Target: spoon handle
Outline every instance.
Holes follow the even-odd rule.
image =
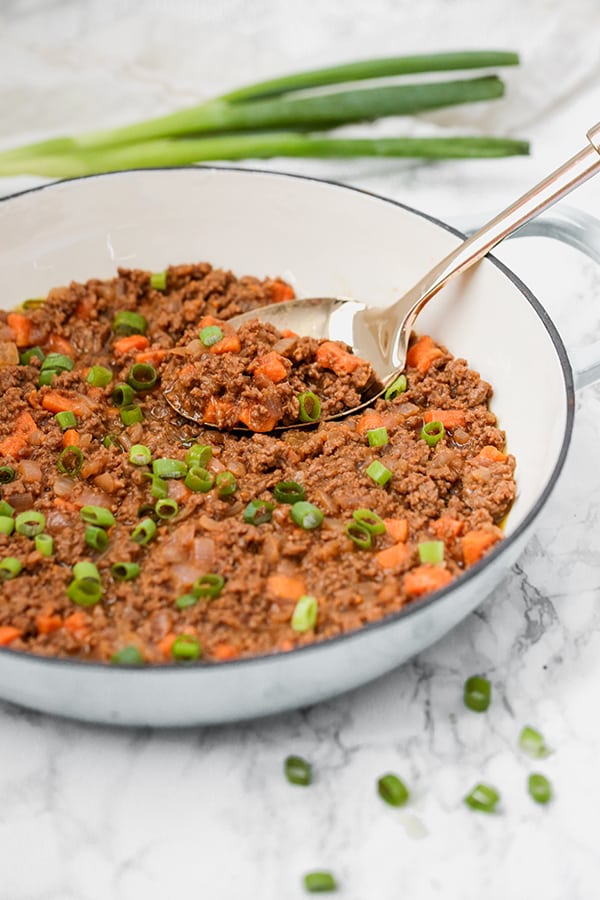
[[[418,314],[430,299],[453,277],[467,270],[481,259],[502,240],[600,171],[600,122],[589,130],[587,134],[589,145],[558,168],[462,243],[431,270],[408,292],[388,310],[387,322],[396,322],[395,333],[381,334],[381,338],[391,342],[393,364],[403,368],[411,329]]]

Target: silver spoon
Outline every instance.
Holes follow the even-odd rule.
[[[342,341],[350,345],[355,353],[370,363],[380,381],[379,391],[358,406],[329,417],[340,418],[371,404],[404,369],[411,331],[419,312],[451,279],[472,267],[505,238],[600,171],[600,122],[586,132],[590,144],[539,183],[461,244],[432,269],[411,289],[387,309],[375,308],[359,301],[343,298],[312,298],[273,304],[236,316],[229,321],[234,327],[253,319],[270,323],[279,329],[290,329],[300,335]],[[163,384],[163,391],[168,402],[179,413],[192,421],[202,422],[201,414],[195,417],[181,407],[177,397],[175,377],[171,383]]]

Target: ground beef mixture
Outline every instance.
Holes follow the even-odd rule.
[[[332,417],[358,406],[379,392],[382,386],[369,363],[353,354],[349,346],[341,342],[299,336],[290,331],[282,333],[270,324],[252,320],[235,329],[224,321],[208,316],[192,328],[189,342],[175,351],[161,376],[163,389],[180,412],[198,421],[226,429],[244,426],[255,432],[270,432],[276,427],[317,421],[321,418]]]
[[[116,278],[53,289],[44,302],[0,316],[0,390],[3,400],[0,428],[0,645],[44,655],[126,663],[160,663],[198,659],[211,662],[280,651],[347,632],[394,613],[413,600],[442,587],[474,564],[503,536],[500,527],[515,495],[514,458],[504,452],[505,438],[488,406],[492,390],[468,365],[425,336],[412,341],[405,377],[367,411],[341,420],[266,434],[235,433],[200,427],[175,414],[162,395],[161,379],[176,347],[188,344],[206,316],[221,320],[294,295],[284,282],[243,277],[202,264],[171,267],[166,273],[120,270]],[[279,337],[266,330],[266,344]]]

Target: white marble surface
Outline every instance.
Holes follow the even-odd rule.
[[[188,896],[216,900],[301,898],[301,873],[322,866],[337,873],[343,900],[480,900],[565,900],[590,900],[598,896],[599,846],[596,811],[600,790],[600,561],[599,390],[581,392],[572,449],[563,475],[523,558],[476,614],[422,656],[382,680],[332,702],[267,721],[235,726],[164,733],[97,728],[61,721],[0,704],[0,900],[150,900]],[[0,144],[147,116],[262,76],[357,56],[481,46],[519,48],[523,67],[507,73],[508,97],[499,103],[427,116],[418,123],[397,123],[413,131],[434,132],[444,124],[528,137],[534,151],[529,159],[456,163],[273,161],[272,166],[334,178],[389,195],[444,218],[498,208],[580,144],[586,128],[600,117],[600,8],[595,0],[486,0],[420,0],[365,0],[291,2],[224,0],[3,0],[0,10]],[[574,253],[523,242],[501,252],[548,305],[571,348],[599,336],[599,269]],[[553,780],[557,799],[547,810],[531,803],[524,786],[532,764],[515,749],[518,732],[525,722],[539,727],[557,752],[537,767]],[[463,680],[478,670],[489,674],[494,686],[494,705],[486,717],[469,713],[460,703]],[[384,807],[373,791],[378,774],[397,770],[412,788],[413,800],[403,813]],[[490,817],[470,813],[460,799],[478,780],[492,781],[502,792],[502,812]],[[282,759],[294,751],[313,760],[317,782],[309,789],[289,787],[281,775]],[[600,183],[586,185],[571,202],[600,215]],[[2,195],[34,183],[31,178],[0,181]]]

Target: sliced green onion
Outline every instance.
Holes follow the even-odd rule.
[[[54,542],[52,537],[47,534],[40,534],[35,536],[34,542],[35,548],[42,556],[47,557],[52,556],[54,549]]]
[[[444,561],[444,556],[445,546],[443,541],[423,541],[418,544],[418,549],[420,561],[422,563],[439,564]]]
[[[386,530],[385,524],[382,518],[371,510],[364,508],[353,511],[353,518],[360,527],[373,535],[383,534]]]
[[[136,363],[131,368],[127,376],[127,383],[137,391],[143,391],[152,389],[156,384],[158,377],[156,369],[151,365],[147,363]]]
[[[0,516],[13,517],[15,510],[8,502],[4,500],[0,500]]]
[[[153,474],[165,479],[172,479],[170,478],[180,479],[185,478],[188,468],[187,464],[181,460],[169,458],[158,458],[153,461],[152,466]]]
[[[249,502],[243,513],[243,518],[246,523],[257,525],[263,524],[271,521],[272,517],[272,513],[276,504],[263,500],[256,499]]]
[[[185,461],[188,466],[204,468],[212,458],[213,450],[211,446],[195,444],[189,448],[186,454]]]
[[[71,411],[63,411],[65,412],[60,412],[55,415],[55,419],[62,431],[75,428],[77,427],[77,420],[75,414]]]
[[[80,516],[83,521],[90,524],[104,528],[112,527],[115,523],[115,517],[109,510],[98,506],[88,505],[80,508]]]
[[[124,450],[117,435],[113,434],[107,434],[102,441],[103,446],[108,449],[112,446],[116,447],[120,450]]]
[[[181,661],[196,660],[201,656],[202,652],[198,639],[194,636],[185,634],[181,634],[175,640],[171,649],[171,653],[174,659]]]
[[[112,329],[115,334],[122,336],[127,336],[135,334],[145,334],[146,332],[148,323],[144,316],[132,311],[124,310],[117,313],[112,324]]]
[[[129,460],[133,465],[141,466],[150,464],[152,458],[152,454],[150,450],[147,446],[140,444],[133,444],[130,450]]]
[[[181,610],[189,608],[195,606],[199,602],[199,598],[190,593],[179,596],[175,602],[175,607]]]
[[[0,534],[10,535],[13,533],[15,526],[15,522],[13,518],[9,516],[0,516]]]
[[[73,360],[64,354],[56,353],[49,353],[42,362],[41,369],[42,372],[49,371],[55,372],[66,371],[72,371],[74,364]]]
[[[158,517],[162,519],[169,519],[175,517],[179,511],[179,506],[176,500],[166,497],[168,498],[162,498],[158,500],[155,506],[155,511]]]
[[[473,711],[482,712],[487,710],[491,701],[491,684],[489,680],[480,676],[471,676],[465,681],[464,688],[464,703],[467,708]]]
[[[198,466],[192,466],[185,476],[184,485],[194,492],[208,492],[213,486],[216,478],[205,468]]]
[[[38,380],[38,384],[40,387],[44,386],[48,386],[53,385],[54,375],[57,374],[56,370],[47,370],[40,373]]]
[[[237,489],[237,482],[235,477],[231,471],[225,471],[218,474],[215,481],[218,495],[221,497],[229,496],[235,493]]]
[[[333,892],[337,891],[337,883],[333,875],[330,872],[320,871],[308,873],[304,876],[304,887],[306,891],[310,893],[329,892]]]
[[[225,585],[225,580],[222,575],[214,573],[209,573],[198,578],[194,583],[192,590],[192,594],[198,598],[207,597],[215,599],[220,596]]]
[[[305,500],[305,490],[303,486],[294,481],[284,481],[277,484],[273,489],[273,493],[276,500],[281,503],[293,504],[297,502]]]
[[[32,297],[34,298],[29,298],[22,302],[22,309],[36,309],[42,307],[45,303],[47,299],[46,297]]]
[[[550,755],[550,751],[545,742],[544,738],[540,732],[529,726],[525,726],[522,730],[519,736],[518,743],[521,750],[533,758],[544,758]]]
[[[303,633],[314,628],[316,624],[318,615],[318,601],[314,596],[306,595],[302,595],[297,602],[292,615],[291,622],[291,627],[295,632]]]
[[[34,537],[44,531],[46,523],[46,518],[43,513],[32,510],[28,510],[17,515],[14,521],[15,527],[15,531],[20,534],[30,537]]]
[[[380,797],[387,803],[392,806],[397,807],[403,806],[409,798],[409,792],[405,784],[399,777],[392,773],[388,773],[377,780],[377,790]]]
[[[430,447],[433,447],[444,437],[445,429],[441,421],[433,421],[424,424],[420,434],[420,437],[425,440]]]
[[[162,271],[160,272],[152,273],[150,279],[150,283],[151,287],[155,290],[161,291],[165,291],[167,286],[167,271]]]
[[[128,581],[136,579],[140,574],[141,570],[140,565],[134,562],[116,562],[111,567],[111,572],[114,579],[118,581]]]
[[[366,474],[376,483],[380,486],[384,486],[392,477],[392,472],[385,466],[377,460],[373,460],[366,470]]]
[[[151,493],[154,498],[161,499],[168,497],[168,486],[167,481],[155,474],[146,473],[146,477],[151,480]]]
[[[73,576],[75,580],[94,580],[100,583],[100,574],[96,565],[88,561],[83,561],[73,565]]]
[[[373,539],[372,534],[367,529],[353,521],[346,524],[345,529],[345,533],[353,542],[357,546],[361,549],[367,550],[371,548]]]
[[[84,536],[86,544],[95,550],[103,551],[107,548],[109,540],[105,531],[101,528],[91,525],[87,525]]]
[[[146,545],[153,539],[157,531],[157,527],[155,523],[151,518],[148,517],[144,519],[136,526],[131,534],[131,539],[141,545]]]
[[[156,514],[155,505],[149,502],[141,504],[137,511],[137,517],[142,518],[148,516],[155,521],[159,520]]]
[[[324,513],[315,505],[306,501],[298,501],[291,506],[290,512],[290,516],[293,522],[305,530],[312,530],[317,528],[322,524],[324,517]]]
[[[534,801],[540,804],[545,804],[549,803],[553,795],[551,783],[544,775],[537,773],[531,773],[528,779],[528,790],[530,795]]]
[[[299,409],[299,419],[301,422],[310,423],[318,421],[321,414],[321,402],[318,396],[311,391],[307,391],[298,395]]]
[[[499,793],[491,786],[481,783],[472,788],[474,789],[464,798],[465,804],[474,810],[490,813],[494,812],[500,799]]]
[[[288,756],[284,762],[284,772],[287,779],[291,784],[306,786],[310,785],[312,781],[312,769],[310,763],[301,757],[297,756]]]
[[[138,648],[134,645],[128,645],[111,656],[111,664],[126,666],[140,666],[144,664],[144,657]]]
[[[387,445],[389,442],[389,438],[386,426],[381,426],[367,431],[367,437],[369,446],[374,447],[379,447]]]
[[[126,427],[143,421],[144,417],[143,412],[140,406],[135,404],[131,404],[120,407],[120,416],[123,423]]]
[[[60,453],[57,462],[57,468],[62,474],[66,474],[70,476],[75,476],[81,470],[84,460],[84,456],[79,447],[73,445],[69,445]]]
[[[199,337],[202,343],[206,347],[211,347],[223,339],[224,335],[222,329],[218,326],[213,325],[202,328],[199,333]]]
[[[116,407],[121,407],[131,405],[135,397],[134,389],[128,384],[123,383],[119,383],[113,388],[112,395],[112,400]]]
[[[6,484],[10,483],[14,481],[16,477],[16,471],[13,467],[9,466],[0,466],[0,484]]]
[[[384,399],[388,401],[396,399],[399,395],[407,390],[407,380],[406,375],[402,374],[396,379],[392,383],[386,390],[384,394]]]
[[[36,358],[43,362],[45,358],[45,355],[42,350],[40,346],[35,346],[19,354],[19,360],[21,365],[28,365],[31,363],[31,359],[35,357]]]
[[[0,580],[10,580],[18,576],[22,570],[23,566],[22,562],[18,559],[14,557],[5,557],[0,563]]]
[[[99,602],[102,596],[102,587],[99,581],[89,578],[77,579],[73,580],[67,589],[67,595],[72,601],[78,605],[86,607],[95,605]]]
[[[106,387],[112,381],[113,375],[111,370],[101,365],[95,365],[90,368],[86,381],[93,386],[98,387]]]

